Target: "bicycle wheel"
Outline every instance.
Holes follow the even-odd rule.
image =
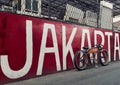
[[[86,61],[85,56],[83,56],[83,52],[81,51],[77,51],[75,54],[74,59],[74,63],[75,67],[77,70],[81,70],[85,69],[87,65],[85,64],[87,64]]]
[[[107,50],[103,49],[101,53],[100,51],[100,61],[101,65],[105,66],[108,65],[108,54]]]

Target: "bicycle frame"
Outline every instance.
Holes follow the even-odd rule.
[[[89,55],[91,53],[99,52],[98,51],[100,50],[96,47],[92,47],[92,48],[88,50]]]
[[[95,48],[95,46],[90,48],[90,49],[86,47],[83,47],[84,51],[83,49],[83,53],[88,54],[100,52],[100,51],[104,48],[100,46],[103,46],[98,44]]]
[[[89,54],[98,53],[101,51],[102,51],[103,48],[99,45],[99,46],[94,47],[96,46],[89,48],[91,49],[88,48],[88,49],[84,49],[85,48],[86,48],[88,47],[83,47],[83,48],[84,50],[82,50],[84,56],[86,57],[88,57]],[[88,63],[88,60],[84,59],[86,60],[86,63]],[[95,61],[95,56],[94,59]],[[88,59],[89,58],[87,58],[87,59]]]

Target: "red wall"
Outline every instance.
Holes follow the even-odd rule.
[[[105,46],[103,47],[108,50],[110,57],[109,61],[114,61],[119,60],[120,56],[120,44],[119,46],[120,41],[119,39],[120,33],[116,33],[110,30],[100,29],[89,27],[81,26],[73,24],[70,24],[42,19],[30,17],[28,16],[18,15],[7,13],[1,12],[0,15],[0,67],[0,82],[9,82],[33,77],[54,73],[65,70],[73,69],[74,68],[73,61],[74,55],[77,50],[81,49],[81,47],[86,46],[91,46],[95,44],[96,43],[101,43]]]

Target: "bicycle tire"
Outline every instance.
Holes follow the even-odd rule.
[[[103,49],[100,53],[100,62],[102,66],[104,66],[108,65],[109,62],[108,59],[109,58],[107,50]]]
[[[79,70],[84,70],[86,68],[87,64],[84,56],[83,55],[83,51],[78,51],[75,53],[74,60],[74,64],[76,69]],[[82,66],[79,65],[82,64]],[[82,56],[81,54],[82,52]],[[80,57],[80,55],[81,55],[81,56]]]

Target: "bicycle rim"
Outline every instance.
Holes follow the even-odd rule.
[[[100,55],[100,61],[101,65],[105,66],[108,65],[108,52],[105,50],[103,50]]]
[[[86,68],[86,65],[85,56],[83,56],[83,52],[82,51],[78,51],[75,53],[74,62],[75,68],[79,70],[82,70]]]

